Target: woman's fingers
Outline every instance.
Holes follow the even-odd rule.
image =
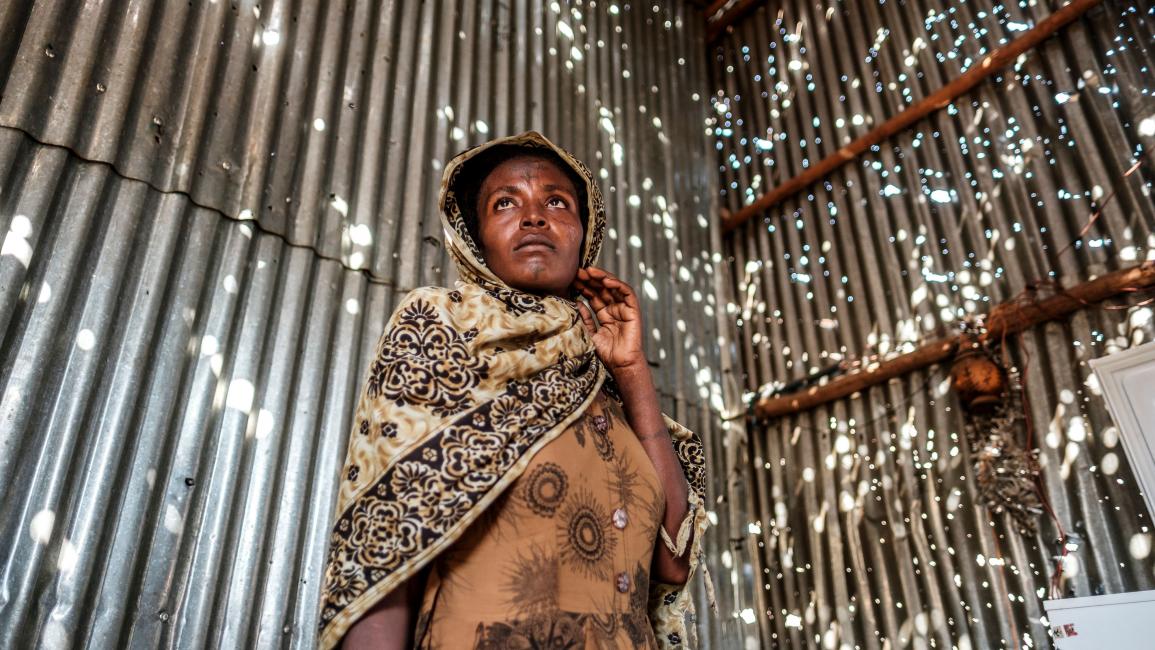
[[[579,279],[583,279],[582,285],[598,296],[603,304],[607,306],[616,303],[621,303],[632,309],[639,309],[639,304],[635,293],[629,285],[612,274],[597,267],[590,267],[579,270]]]
[[[598,279],[592,278],[582,282],[580,278],[576,285],[581,293],[585,296],[594,310],[599,312],[614,302],[614,298],[611,292],[608,291]]]
[[[578,309],[582,319],[585,329],[592,337],[596,332],[596,321],[593,315],[588,308],[583,304],[579,304]]]
[[[597,288],[588,286],[582,291],[593,309],[598,312],[602,311],[610,302],[609,297],[604,291]]]
[[[586,279],[582,277],[583,268],[579,273],[578,277],[575,279],[574,286],[580,294],[587,298],[595,310],[599,310],[604,307],[604,303],[600,299],[600,292],[588,280],[588,275]],[[602,304],[594,304],[595,300]]]
[[[639,303],[636,294],[630,286],[612,274],[596,267],[580,268],[573,286],[586,298],[594,314],[598,314],[602,321],[610,320],[623,321],[633,320],[640,315]]]
[[[637,308],[636,295],[630,286],[619,280],[614,279],[613,281],[607,280],[605,285],[616,302],[622,303],[632,308]]]
[[[616,278],[609,273],[595,267],[591,267],[588,274],[589,278],[587,285],[598,298],[602,305],[607,306],[611,305],[619,301],[619,297],[615,295],[614,286],[621,283]]]

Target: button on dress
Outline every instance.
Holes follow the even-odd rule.
[[[462,537],[431,564],[416,632],[417,648],[527,649],[532,648],[656,648],[647,612],[649,572],[666,501],[657,473],[627,421],[619,404],[601,392],[584,415],[533,457],[523,473]]]

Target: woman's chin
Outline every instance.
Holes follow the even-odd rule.
[[[543,260],[533,260],[520,268],[517,273],[508,276],[498,275],[507,285],[520,291],[537,295],[555,295],[565,297],[570,296],[570,289],[576,277],[576,269],[571,273],[558,273],[558,264],[555,260],[547,263]]]
[[[549,277],[525,277],[517,278],[512,281],[502,278],[509,286],[523,292],[541,296],[552,295],[564,297],[569,297],[574,278],[570,278],[568,282],[552,275]]]

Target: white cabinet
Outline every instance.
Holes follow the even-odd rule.
[[[1090,361],[1098,379],[1127,456],[1141,488],[1150,512],[1155,513],[1155,417],[1155,342],[1138,346]]]
[[[1044,602],[1056,650],[1148,650],[1155,648],[1155,590],[1119,594],[1050,600]]]
[[[1129,461],[1150,511],[1155,512],[1155,375],[1155,343],[1149,343],[1091,361]],[[1149,650],[1155,648],[1155,590],[1044,601],[1055,648],[1059,650]]]

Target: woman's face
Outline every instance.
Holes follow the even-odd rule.
[[[565,296],[577,273],[583,236],[583,227],[576,189],[568,176],[552,162],[534,157],[515,157],[501,163],[492,170],[481,185],[477,209],[481,244],[488,267],[509,286],[529,293]]]

